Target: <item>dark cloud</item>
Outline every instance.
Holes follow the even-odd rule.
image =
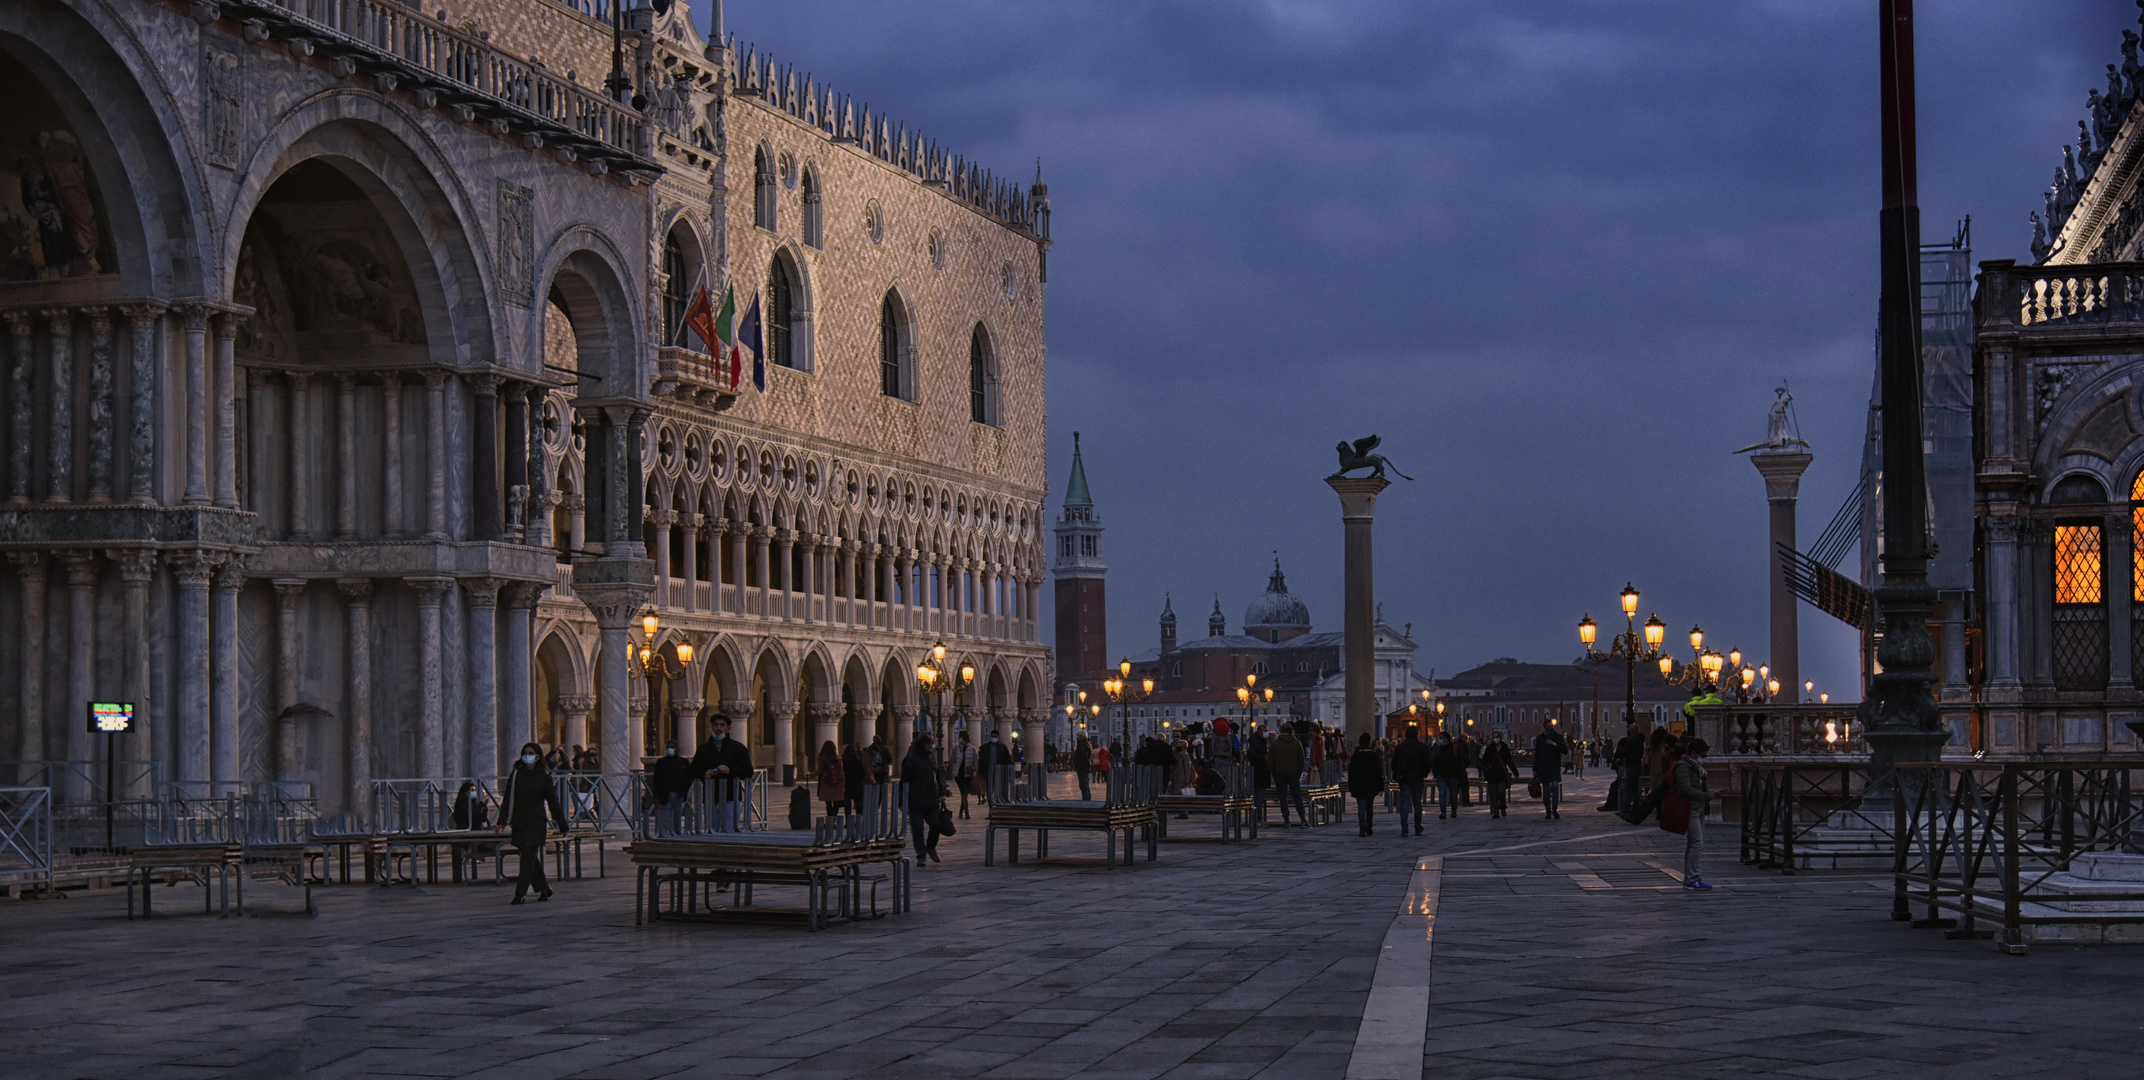
[[[1764,502],[1755,470],[1728,452],[1758,437],[1772,386],[1788,382],[1817,459],[1804,484],[1803,537],[1810,540],[1854,483],[1871,377],[1877,253],[1876,7],[1867,0],[1797,0],[1698,5],[1679,0],[1111,3],[735,3],[727,14],[735,34],[1003,173],[1022,176],[1042,157],[1056,210],[1048,309],[1053,492],[1062,488],[1073,428],[1082,429],[1109,556],[1113,651],[1151,649],[1164,590],[1192,626],[1219,592],[1233,628],[1277,548],[1320,625],[1339,626],[1338,507],[1322,484],[1335,440],[1374,431],[1417,483],[1396,485],[1379,508],[1379,590],[1391,620],[1415,623],[1423,662],[1449,673],[1495,655],[1568,659],[1580,611],[1604,615],[1628,579],[1679,633],[1699,621],[1721,642],[1764,653]],[[1920,5],[1919,43],[1923,228],[1932,240],[1974,215],[1976,258],[2024,257],[2031,211],[2136,11],[2130,2]],[[1804,671],[1834,690],[1856,685],[1853,635],[1805,608]]]

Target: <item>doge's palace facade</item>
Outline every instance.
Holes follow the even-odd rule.
[[[1048,673],[1034,618],[1044,451],[1042,291],[1047,192],[1001,182],[760,57],[701,40],[684,9],[624,11],[622,82],[612,82],[611,10],[590,2],[481,0],[426,14],[393,0],[21,0],[0,13],[0,320],[6,328],[0,519],[0,759],[92,761],[107,752],[83,719],[88,700],[134,700],[142,722],[114,751],[180,782],[312,781],[324,812],[365,809],[373,779],[491,775],[522,740],[590,744],[616,773],[720,711],[741,720],[760,762],[799,761],[825,739],[907,738],[918,710],[912,668],[936,641],[978,672],[954,719],[1040,733]],[[761,390],[747,364],[739,383],[679,325],[692,292],[734,284],[741,309],[759,297],[768,364]],[[660,616],[657,640],[641,641],[641,615]]]

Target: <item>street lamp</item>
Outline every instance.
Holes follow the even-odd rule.
[[[1582,617],[1578,627],[1587,660],[1598,664],[1620,656],[1626,663],[1626,724],[1636,724],[1635,675],[1639,663],[1663,660],[1661,647],[1665,634],[1665,625],[1657,615],[1649,617],[1641,630],[1634,620],[1640,593],[1629,583],[1619,596],[1622,610],[1626,617],[1626,631],[1615,637],[1608,652],[1594,649],[1598,626],[1589,615]],[[1701,631],[1693,630],[1693,638],[1701,642]]]
[[[920,691],[926,699],[933,694],[939,695],[938,717],[944,716],[944,694],[965,692],[972,685],[975,673],[972,665],[962,664],[955,673],[946,668],[947,651],[942,640],[933,646],[928,658],[916,667],[915,673]],[[935,739],[937,756],[942,763],[947,749],[942,733]],[[932,729],[935,734],[935,717],[925,716],[926,721],[934,723]]]
[[[1131,662],[1126,658],[1119,661],[1119,677],[1103,681],[1103,690],[1110,700],[1122,707],[1123,744],[1126,755],[1131,753],[1129,705],[1145,701],[1154,689],[1154,679],[1144,677],[1135,685],[1131,679]]]
[[[683,676],[694,655],[694,648],[689,641],[680,639],[675,645],[677,664],[673,667],[668,658],[654,651],[652,645],[659,631],[659,620],[655,614],[649,613],[642,618],[643,641],[636,654],[628,657],[628,677],[646,679],[652,673],[666,679],[675,679]]]
[[[1260,692],[1255,690],[1257,675],[1253,673],[1246,675],[1244,685],[1236,689],[1236,695],[1239,701],[1246,709],[1246,727],[1254,726],[1257,718],[1256,710],[1260,702]],[[1262,698],[1265,703],[1270,703],[1274,696],[1274,692],[1270,685],[1263,689]]]

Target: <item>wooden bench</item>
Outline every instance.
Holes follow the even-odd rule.
[[[1258,825],[1251,797],[1228,795],[1178,795],[1158,795],[1155,804],[1157,828],[1161,839],[1168,839],[1168,822],[1170,815],[1216,815],[1220,818],[1221,838],[1224,842],[1243,840],[1247,824],[1251,839],[1256,839]]]
[[[636,925],[657,920],[723,912],[707,895],[706,885],[734,885],[737,909],[752,906],[754,888],[761,885],[794,885],[806,888],[806,925],[815,931],[830,923],[857,918],[863,886],[870,884],[873,918],[876,914],[876,884],[890,880],[893,885],[893,914],[909,910],[908,865],[902,841],[895,836],[850,843],[818,843],[810,833],[743,832],[635,841],[625,849],[636,866]],[[878,861],[891,864],[891,873],[865,879],[861,867]],[[662,901],[667,891],[670,902],[666,911]]]
[[[1107,865],[1113,869],[1117,864],[1117,840],[1121,833],[1124,844],[1124,865],[1133,865],[1135,850],[1134,835],[1143,829],[1150,863],[1158,857],[1158,822],[1154,805],[1116,805],[1095,801],[993,803],[985,834],[985,866],[994,866],[996,834],[1002,830],[1008,833],[1008,863],[1019,862],[1019,832],[1024,829],[1036,831],[1036,858],[1047,857],[1050,831],[1104,831]]]

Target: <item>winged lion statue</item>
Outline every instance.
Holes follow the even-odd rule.
[[[1368,478],[1382,479],[1391,463],[1385,456],[1373,452],[1381,443],[1381,437],[1375,434],[1355,440],[1351,443],[1343,441],[1336,445],[1340,467],[1333,477],[1343,477],[1352,470],[1368,468],[1372,470]],[[1392,473],[1410,481],[1414,479],[1392,467]]]

